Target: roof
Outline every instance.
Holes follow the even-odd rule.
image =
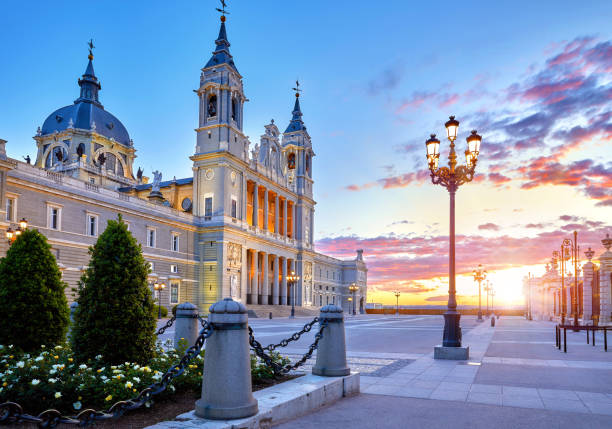
[[[296,131],[305,130],[306,128],[302,119],[302,113],[300,107],[299,101],[299,97],[296,93],[296,98],[294,108],[292,112],[292,118],[285,132],[286,133],[294,132]]]
[[[193,177],[189,177],[187,178],[165,181],[160,182],[160,188],[168,187],[172,185],[172,184],[181,185],[191,184],[193,181]],[[152,183],[142,184],[131,187],[127,187],[119,188],[119,192],[128,192],[132,190],[140,191],[150,189],[152,189]]]
[[[232,69],[238,73],[238,71],[234,63],[233,58],[229,51],[230,44],[227,39],[227,35],[225,26],[225,22],[222,20],[220,28],[219,35],[215,42],[216,46],[215,50],[212,57],[210,59],[206,64],[205,67],[206,68],[222,64],[228,64]]]

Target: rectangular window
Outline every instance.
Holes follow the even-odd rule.
[[[231,201],[231,217],[233,218],[237,218],[237,200],[233,197]]]
[[[178,252],[179,250],[179,234],[173,232],[171,240],[172,245],[172,251]]]
[[[205,220],[211,220],[212,216],[213,198],[211,197],[206,197],[205,200]]]
[[[147,245],[148,247],[152,247],[154,248],[156,244],[156,230],[152,228],[147,228]]]
[[[98,216],[96,215],[88,214],[87,217],[87,235],[92,236],[97,236],[98,234]]]
[[[170,304],[178,304],[179,302],[179,285],[180,285],[178,281],[172,281],[170,285]]]
[[[48,212],[47,213],[47,228],[55,230],[61,230],[61,211],[62,211],[61,207],[48,205],[47,208]]]
[[[7,198],[6,203],[6,220],[9,222],[14,222],[16,217],[15,210],[15,199],[13,198]]]
[[[171,264],[170,267],[170,272],[173,273],[178,273],[178,265],[174,264]]]

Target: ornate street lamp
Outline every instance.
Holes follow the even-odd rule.
[[[353,283],[349,286],[349,290],[353,295],[353,314],[355,317],[356,313],[356,297],[355,295],[359,288],[355,283]]]
[[[562,280],[562,300],[563,304],[562,317],[562,325],[564,322],[567,309],[566,297],[564,291],[564,278],[567,260],[574,264],[574,280],[573,295],[570,288],[570,292],[572,301],[571,303],[574,314],[574,327],[578,327],[578,317],[579,313],[578,308],[578,269],[579,247],[577,244],[577,231],[573,231],[574,239],[564,239],[561,245],[561,253],[558,254],[561,262]]]
[[[494,305],[494,297],[496,293],[491,284],[490,288],[489,293],[491,297],[491,309],[492,317],[495,318]]]
[[[448,167],[438,167],[440,153],[439,152],[440,142],[433,133],[426,143],[428,164],[431,174],[432,183],[442,185],[448,190],[450,198],[449,265],[449,291],[448,308],[444,316],[445,322],[443,338],[443,347],[461,347],[460,314],[457,310],[455,279],[455,193],[462,184],[472,181],[474,175],[479,153],[481,138],[474,129],[467,138],[466,165],[457,165],[457,158],[454,141],[456,140],[459,123],[452,115],[449,119],[445,124],[450,147]]]
[[[154,283],[154,290],[157,291],[158,301],[158,308],[159,306],[158,313],[158,319],[161,319],[161,291],[167,286],[163,283],[156,283],[158,282]]]
[[[296,275],[294,271],[291,271],[290,275],[287,276],[287,280],[290,284],[292,305],[290,318],[295,318],[295,285],[297,281],[299,281],[300,277]]]
[[[486,298],[486,315],[488,318],[489,314],[489,292],[491,289],[489,280],[486,280],[486,285],[484,289],[486,292],[487,293]]]
[[[481,282],[486,279],[487,273],[487,271],[483,269],[481,264],[479,264],[477,269],[473,271],[474,280],[478,282],[479,302],[478,316],[477,320],[481,322],[483,321],[482,317],[481,302]]]
[[[400,293],[398,290],[393,292],[396,298],[396,313],[399,317],[399,301]]]
[[[26,219],[22,218],[19,222],[19,223],[18,227],[14,230],[13,229],[9,227],[6,232],[6,237],[8,241],[9,245],[12,245],[15,240],[21,235],[21,233],[27,229],[28,223]]]

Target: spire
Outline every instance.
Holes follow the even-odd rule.
[[[302,119],[302,114],[299,101],[300,93],[302,91],[299,87],[299,81],[296,80],[296,87],[292,89],[296,91],[295,95],[296,99],[292,113],[292,118],[285,132],[285,133],[297,131],[301,130],[305,130],[306,128]]]
[[[218,37],[215,42],[216,46],[215,50],[212,57],[207,63],[204,68],[206,68],[222,64],[227,64],[233,69],[238,72],[233,60],[233,58],[229,50],[230,44],[227,38],[227,35],[225,23],[226,19],[225,15],[220,16],[221,24]]]
[[[103,108],[98,99],[98,91],[102,88],[95,74],[93,66],[93,60],[94,56],[92,51],[95,47],[91,39],[88,44],[89,47],[88,64],[84,73],[78,81],[78,83],[81,89],[79,98],[75,100],[75,104],[82,102],[86,102],[91,103]]]

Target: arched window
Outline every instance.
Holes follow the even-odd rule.
[[[45,161],[45,168],[50,168],[55,165],[60,164],[67,160],[67,153],[64,148],[60,146],[56,146],[50,150]]]
[[[319,306],[322,306],[322,295],[319,295]]]
[[[237,121],[237,102],[236,98],[233,97],[231,103],[231,116],[232,120]]]
[[[310,171],[310,163],[311,159],[309,155],[306,155],[305,161],[306,171],[309,175]]]
[[[295,169],[295,153],[290,153],[288,157],[288,168],[291,169]]]
[[[208,98],[208,100],[207,113],[208,117],[215,117],[217,114],[217,96],[214,94]]]

